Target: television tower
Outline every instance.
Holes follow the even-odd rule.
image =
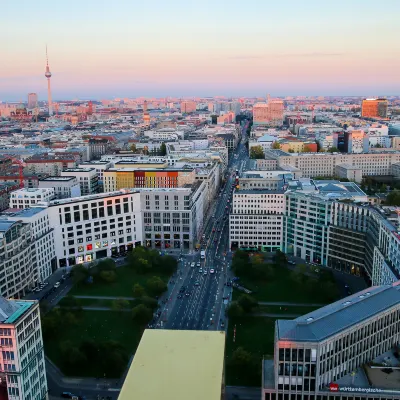
[[[49,68],[48,60],[47,45],[46,46],[46,66],[45,77],[47,78],[48,88],[48,110],[49,116],[52,116],[53,114],[52,99],[51,92],[51,88],[50,79],[52,75]]]

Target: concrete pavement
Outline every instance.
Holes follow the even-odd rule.
[[[305,306],[305,307],[309,306],[310,307],[322,307],[326,306],[326,304],[314,303],[302,303],[282,302],[267,302],[259,301],[258,304],[261,305],[280,306],[286,306],[301,307]]]

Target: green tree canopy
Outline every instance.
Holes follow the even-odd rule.
[[[231,303],[226,310],[226,314],[228,318],[232,319],[242,317],[244,313],[244,311],[243,309],[237,301],[232,301]]]
[[[137,151],[136,144],[134,143],[132,143],[129,148],[130,150],[131,151],[135,153]]]
[[[133,296],[136,298],[140,298],[145,295],[145,289],[140,284],[136,283],[135,283],[133,287]]]
[[[258,307],[258,303],[256,299],[253,297],[247,294],[244,294],[240,295],[237,301],[238,303],[242,308],[245,313],[249,313],[253,312],[254,309]]]
[[[140,304],[138,305],[132,309],[132,318],[140,324],[145,324],[149,322],[152,318],[152,310],[145,305],[144,304]]]
[[[165,143],[163,143],[165,142],[161,143],[160,148],[160,154],[161,156],[165,156],[167,153],[167,151]]]
[[[250,148],[250,158],[255,159],[264,159],[265,157],[265,155],[262,146],[261,146],[257,145],[259,146],[254,146]]]
[[[272,149],[280,149],[281,147],[280,143],[278,141],[274,141],[271,146]]]
[[[167,286],[165,282],[163,282],[161,278],[157,276],[152,277],[146,281],[146,288],[148,292],[156,296],[160,295],[167,290]]]
[[[394,190],[387,195],[385,202],[386,205],[395,206],[400,206],[400,190]]]

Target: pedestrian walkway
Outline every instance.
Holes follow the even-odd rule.
[[[284,319],[287,318],[296,318],[301,316],[301,314],[291,314],[273,313],[253,313],[252,316],[261,317],[280,318]]]
[[[76,309],[88,311],[111,311],[120,312],[118,311],[126,312],[130,312],[133,310],[131,309],[126,309],[128,308],[122,309],[115,309],[110,307],[92,306],[84,306],[80,307],[62,307],[63,309],[67,309],[76,310]],[[55,308],[60,308],[60,306],[56,306]]]
[[[124,297],[106,296],[99,296],[81,295],[73,295],[74,298],[83,299],[87,299],[106,300],[135,300],[135,298],[131,297]]]
[[[297,307],[295,306],[302,307],[323,307],[327,305],[328,304],[312,303],[303,303],[283,302],[267,302],[259,301],[258,303],[259,305],[276,306],[290,306]]]

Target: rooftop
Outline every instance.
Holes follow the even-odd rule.
[[[80,168],[69,168],[63,169],[62,173],[63,172],[89,172],[94,171],[94,168],[82,168],[78,167]]]
[[[183,400],[189,399],[196,400],[220,400],[223,382],[225,333],[217,331],[190,331],[168,330],[145,330],[119,396],[119,400],[132,400],[166,399]]]
[[[277,335],[279,340],[291,340],[301,342],[318,342],[330,337],[358,323],[366,320],[400,303],[400,284],[395,282],[392,286],[378,286],[369,288],[293,320],[276,320],[276,327]]]
[[[7,215],[8,217],[27,218],[34,216],[42,212],[46,208],[42,207],[32,207],[34,208],[16,209],[10,209],[4,212],[2,215]]]
[[[50,177],[40,179],[40,181],[69,181],[77,178],[73,176],[52,176]]]

